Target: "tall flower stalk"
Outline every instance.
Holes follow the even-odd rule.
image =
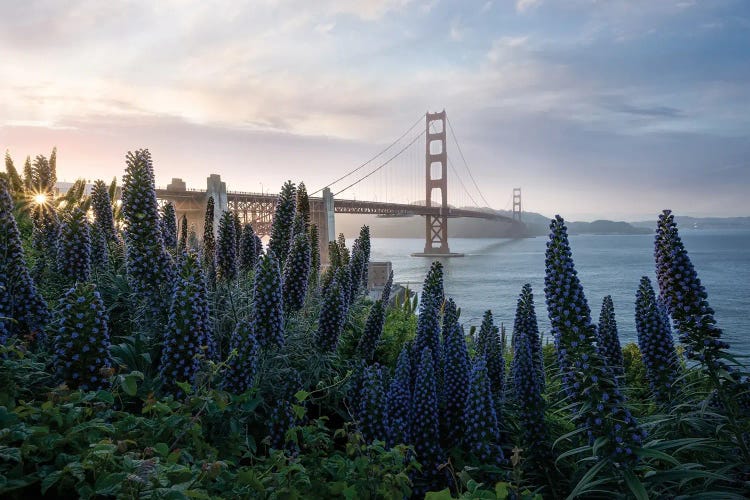
[[[8,190],[5,179],[0,178],[0,342],[5,343],[9,335],[16,333],[40,332],[49,320],[49,311],[28,270],[19,230],[13,212],[14,205]]]
[[[387,445],[392,447],[398,444],[411,444],[411,407],[412,401],[410,356],[408,348],[404,347],[401,351],[398,358],[393,379],[390,384],[387,397],[388,433]]]
[[[546,404],[543,396],[544,386],[544,371],[540,369],[541,360],[538,350],[539,337],[531,287],[527,284],[523,287],[517,306],[514,330],[513,357],[511,368],[511,376],[513,383],[514,400],[518,406],[519,420],[522,430],[521,444],[536,465],[546,467],[551,456],[551,451],[544,417]]]
[[[68,215],[61,226],[61,239],[58,254],[58,270],[70,284],[89,281],[91,270],[91,239],[89,225],[82,208],[76,207]]]
[[[256,237],[253,229],[250,224],[245,224],[240,237],[240,270],[245,273],[249,272],[254,270],[258,259],[258,253],[256,250]]]
[[[644,434],[625,404],[625,397],[619,389],[616,378],[598,351],[596,345],[596,328],[591,324],[590,310],[574,266],[564,221],[559,215],[550,224],[551,233],[546,252],[545,296],[564,387],[573,406],[574,420],[579,428],[587,430],[590,445],[600,438],[605,439],[598,448],[599,458],[607,457],[623,466],[632,466],[636,461],[635,448],[640,447]]]
[[[182,382],[193,385],[196,381],[196,376],[201,366],[200,357],[213,357],[211,350],[215,349],[213,341],[212,326],[209,315],[208,295],[204,278],[195,255],[189,252],[180,261],[179,273],[175,280],[170,311],[161,354],[160,375],[163,392],[178,395],[183,394],[177,383]]]
[[[60,383],[64,382],[73,389],[94,390],[106,387],[109,365],[110,367],[108,320],[106,308],[94,284],[79,282],[65,293],[60,300],[56,328],[57,332],[53,341],[55,370]]]
[[[363,436],[366,442],[381,441],[385,442],[388,435],[387,395],[386,393],[384,375],[382,369],[379,365],[375,365],[367,366],[364,370],[363,381],[358,414],[360,427]]]
[[[151,307],[154,312],[161,309],[162,305],[160,295],[162,284],[170,283],[173,271],[171,260],[164,247],[154,185],[153,168],[150,152],[146,149],[128,152],[126,173],[123,179],[122,211],[125,222],[126,259],[128,275],[135,293],[143,298]]]
[[[604,297],[602,304],[597,332],[597,341],[601,353],[610,367],[616,375],[620,376],[624,374],[622,349],[619,339],[613,302],[611,296],[608,295]]]
[[[288,255],[291,242],[293,222],[295,217],[296,209],[296,187],[291,181],[287,181],[282,187],[277,200],[273,219],[271,227],[271,232],[269,244],[269,248],[276,256],[281,266],[285,264]]]
[[[660,403],[668,403],[676,391],[675,382],[679,374],[679,362],[674,343],[668,317],[666,312],[657,299],[649,277],[641,277],[639,288],[636,295],[635,314],[638,344],[646,370],[646,375],[654,397]]]
[[[286,262],[283,271],[283,284],[282,291],[284,298],[284,305],[287,313],[291,313],[299,311],[304,305],[307,294],[308,283],[310,271],[310,249],[308,236],[303,227],[302,232],[294,235],[292,245]]]
[[[252,308],[256,337],[261,347],[269,348],[282,346],[285,342],[282,287],[280,270],[278,262],[273,253],[269,252],[261,257],[256,268],[256,273],[253,285],[253,297]]]
[[[226,389],[237,394],[243,393],[253,387],[258,370],[259,345],[257,341],[252,322],[248,320],[241,320],[236,326],[231,336],[229,348],[230,356],[227,362],[227,371],[222,383]]]
[[[162,228],[162,232],[164,240],[164,244],[167,249],[174,252],[177,246],[177,225],[175,209],[172,202],[167,202],[162,208],[161,220]]]
[[[224,282],[231,282],[236,278],[238,269],[237,265],[235,223],[233,214],[228,211],[224,211],[221,216],[219,224],[219,237],[216,255],[217,277]]]

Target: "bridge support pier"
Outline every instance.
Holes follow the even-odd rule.
[[[228,210],[228,205],[226,183],[222,181],[219,174],[211,174],[207,179],[206,202],[211,195],[214,199],[214,222],[213,226],[215,235],[217,234],[220,220],[224,211]]]
[[[425,215],[425,245],[423,253],[415,253],[411,256],[428,257],[454,257],[463,256],[463,254],[450,252],[448,244],[448,237],[447,226],[449,210],[447,199],[447,184],[446,111],[435,113],[426,113],[426,154],[425,158],[426,188],[425,202],[427,207],[431,207],[433,191],[439,189],[440,201],[440,215]],[[433,152],[433,145],[437,145],[437,150]]]
[[[323,189],[322,199],[310,199],[311,219],[311,223],[316,225],[318,229],[319,245],[321,264],[328,264],[328,242],[336,240],[335,225],[335,215],[334,210],[335,208],[333,195],[330,189],[327,187]]]

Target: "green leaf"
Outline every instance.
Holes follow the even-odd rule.
[[[98,495],[111,495],[113,496],[120,492],[123,483],[129,474],[122,472],[118,472],[101,476],[96,482],[95,487],[95,493]]]
[[[300,420],[305,416],[306,410],[303,406],[297,405],[292,405],[292,409],[297,419]]]
[[[299,390],[294,396],[297,400],[300,403],[306,400],[310,394],[310,393],[304,390]]]
[[[207,499],[211,498],[205,491],[189,489],[184,492],[185,496],[186,496],[190,498]]]
[[[424,496],[425,500],[452,500],[452,496],[450,491],[447,487],[446,489],[436,492],[429,492]]]
[[[135,378],[129,375],[125,375],[121,380],[121,386],[125,393],[131,396],[135,396],[137,393],[137,383]]]
[[[161,456],[164,457],[168,455],[169,451],[169,447],[166,443],[162,442],[158,442],[160,443],[156,443],[153,447],[156,452]]]
[[[42,479],[41,488],[41,492],[43,496],[62,476],[63,472],[58,470],[53,472],[46,476]]]
[[[7,461],[11,461],[20,463],[22,459],[21,450],[18,448],[12,448],[2,446],[4,447],[0,447],[0,459]]]
[[[648,500],[649,498],[648,494],[645,488],[641,482],[635,476],[630,470],[626,469],[623,472],[624,479],[630,491],[636,499],[641,500]]]
[[[96,398],[101,401],[106,403],[113,404],[114,402],[114,397],[111,392],[101,390],[97,392]]]
[[[176,384],[186,395],[190,395],[193,391],[193,387],[190,383],[186,382],[176,382]]]
[[[507,499],[509,495],[509,484],[505,482],[498,482],[495,486],[495,493],[497,498],[501,500]]]

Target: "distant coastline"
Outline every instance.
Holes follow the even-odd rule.
[[[353,237],[357,235],[362,224],[368,224],[374,237],[387,238],[423,238],[425,229],[424,219],[420,217],[383,218],[369,215],[336,214],[336,233],[342,232],[348,237]],[[568,230],[570,235],[619,235],[652,234],[656,225],[656,220],[630,222],[601,219],[590,222],[574,221],[568,222]],[[458,238],[501,238],[510,236],[509,225],[481,219],[451,219],[448,227],[449,237]],[[700,229],[750,229],[750,217],[705,218],[685,217],[677,216],[676,220],[680,228],[685,230]],[[523,212],[523,220],[528,229],[527,236],[543,236],[548,234],[550,217],[535,212]],[[503,215],[511,216],[509,211],[493,211]]]

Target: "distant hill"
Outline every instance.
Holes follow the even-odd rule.
[[[336,219],[336,232],[342,232],[348,237],[355,237],[363,224],[369,224],[373,237],[394,238],[422,238],[425,233],[425,223],[423,217],[379,217],[371,215],[337,214]],[[494,221],[479,219],[460,218],[450,220],[448,227],[449,238],[499,238],[511,236],[509,224]],[[568,222],[569,234],[648,234],[652,232],[653,223],[648,227],[635,227],[627,222],[619,221],[598,220],[591,222]],[[527,225],[527,236],[542,236],[549,234],[549,225],[551,218],[534,212],[523,212],[523,222]],[[513,216],[511,211],[483,209],[502,215]]]
[[[675,215],[675,220],[680,228],[709,229],[750,229],[750,217],[730,217],[722,218],[714,217],[700,218],[685,216],[679,216]],[[648,228],[652,230],[656,227],[656,220],[651,221],[639,221],[630,223],[634,226]]]

